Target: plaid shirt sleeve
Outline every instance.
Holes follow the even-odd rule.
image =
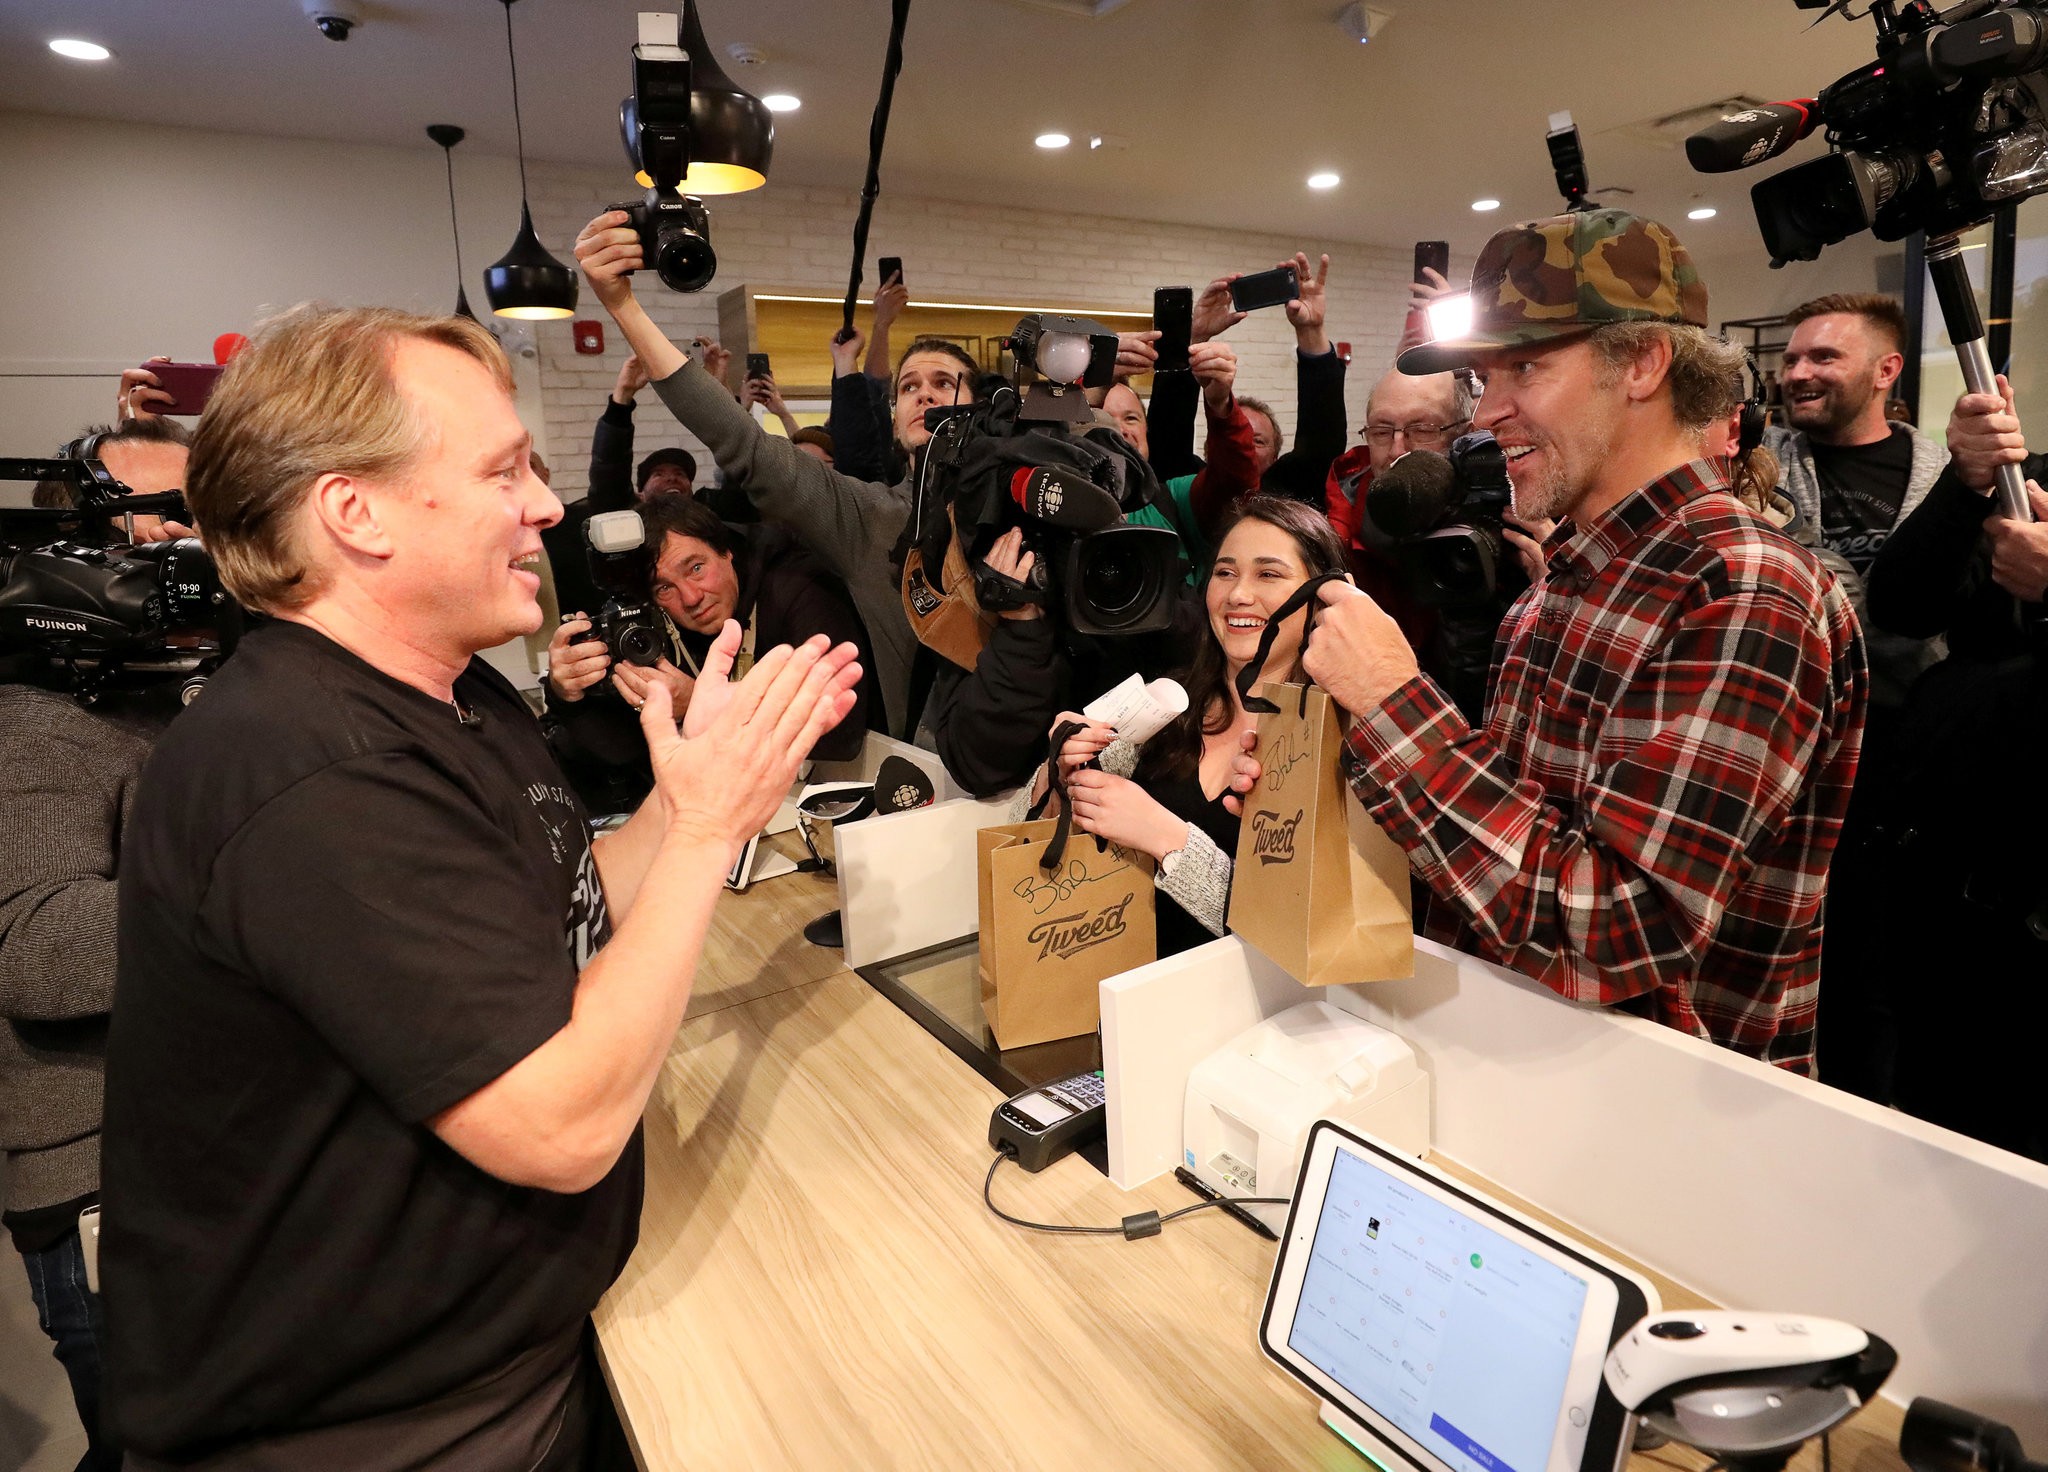
[[[1569,999],[1606,1005],[1645,994],[1674,973],[1694,971],[1736,888],[1751,868],[1751,847],[1781,821],[1800,794],[1805,772],[1833,717],[1828,629],[1796,601],[1767,591],[1732,592],[1698,605],[1671,625],[1619,693],[1602,726],[1608,738],[1577,802],[1557,806],[1535,781],[1521,780],[1498,744],[1469,725],[1442,691],[1425,677],[1412,678],[1372,712],[1349,723],[1344,762],[1347,777],[1370,813],[1404,848],[1434,897],[1433,908],[1449,907],[1495,957]]]

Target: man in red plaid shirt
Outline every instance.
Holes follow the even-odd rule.
[[[1486,383],[1474,426],[1493,431],[1507,455],[1517,520],[1559,522],[1544,548],[1548,571],[1512,608],[1499,633],[1484,730],[1475,730],[1418,667],[1398,627],[1367,595],[1335,584],[1305,652],[1304,669],[1350,714],[1344,763],[1354,789],[1430,890],[1425,932],[1520,971],[1571,1000],[1618,1006],[1796,1072],[1811,1074],[1825,877],[1855,770],[1868,690],[1864,645],[1846,595],[1809,552],[1746,510],[1728,493],[1725,462],[1702,457],[1702,433],[1741,399],[1740,350],[1705,334],[1706,292],[1685,250],[1664,226],[1616,211],[1585,211],[1500,232],[1474,267],[1471,335],[1410,350],[1399,362],[1408,373],[1472,366]]]

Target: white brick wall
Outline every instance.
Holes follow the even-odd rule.
[[[869,244],[869,290],[875,258],[902,255],[920,296],[955,292],[980,297],[1078,301],[1148,310],[1154,286],[1204,284],[1227,271],[1265,269],[1299,249],[1331,254],[1328,334],[1352,342],[1354,355],[1347,393],[1354,428],[1361,421],[1366,390],[1390,360],[1405,310],[1408,251],[1339,241],[1303,241],[1241,229],[1211,228],[962,204],[892,195],[885,190],[877,203]],[[704,293],[683,296],[651,285],[641,298],[657,322],[678,342],[717,331],[716,297],[731,284],[754,281],[844,293],[858,192],[772,184],[754,193],[709,200],[720,275]],[[603,358],[576,355],[567,323],[536,324],[547,435],[558,490],[571,499],[585,490],[589,435],[626,351],[610,323]],[[536,228],[547,246],[565,261],[581,227],[605,206],[634,192],[616,171],[542,165],[530,167]],[[1240,358],[1239,389],[1272,402],[1291,437],[1295,406],[1292,332],[1280,310],[1257,313],[1229,333]],[[665,416],[653,395],[643,395],[636,419],[636,455],[658,446],[683,445],[710,467],[702,446]],[[603,316],[585,293],[584,314]]]

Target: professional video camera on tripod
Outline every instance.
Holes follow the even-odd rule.
[[[1828,85],[1816,98],[1750,108],[1727,116],[1687,140],[1688,161],[1702,173],[1739,169],[1780,155],[1817,128],[1826,128],[1830,153],[1761,182],[1751,191],[1758,222],[1774,265],[1817,258],[1822,249],[1867,229],[1886,241],[1926,232],[1926,261],[1967,388],[1973,393],[1997,393],[1982,320],[1961,257],[1960,234],[1991,219],[2000,208],[2048,190],[2048,5],[2015,0],[1969,0],[1939,11],[1927,0],[1872,0],[1867,14],[1877,26],[1877,59]],[[1998,495],[2007,517],[2033,520],[2022,477],[2010,464],[1998,472]],[[1793,0],[1801,8],[1848,14],[1848,0]]]
[[[195,537],[135,544],[133,517],[147,514],[190,519],[179,492],[134,496],[95,457],[54,459],[0,459],[0,481],[67,482],[73,491],[71,508],[0,507],[0,658],[47,678],[85,704],[92,704],[122,672],[183,673],[182,699],[188,703],[233,648],[241,629],[241,610],[222,588],[213,562]],[[116,524],[126,540],[114,538]]]

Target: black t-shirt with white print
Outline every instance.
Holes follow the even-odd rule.
[[[1821,516],[1820,536],[1823,546],[1843,557],[1858,574],[1867,574],[1876,555],[1895,527],[1910,484],[1914,438],[1905,426],[1895,426],[1884,440],[1854,446],[1831,446],[1809,441],[1819,483]]]
[[[283,620],[256,629],[154,752],[121,857],[119,970],[109,1048],[103,1183],[103,1266],[111,1421],[133,1450],[154,1461],[216,1454],[229,1467],[531,1465],[558,1419],[579,1330],[635,1245],[642,1184],[639,1135],[600,1184],[573,1196],[507,1184],[443,1145],[424,1122],[503,1074],[568,1023],[578,971],[609,934],[584,811],[562,780],[535,719],[514,689],[478,660],[454,684],[461,710],[382,673],[311,628]]]

